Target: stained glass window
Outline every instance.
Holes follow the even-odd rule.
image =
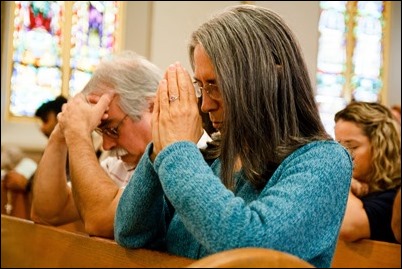
[[[42,103],[55,98],[57,95],[72,96],[79,92],[91,77],[94,68],[101,59],[119,49],[119,33],[121,4],[117,1],[15,1],[12,7],[13,13],[12,60],[8,109],[8,118],[19,117],[33,117],[36,110]]]
[[[101,58],[113,52],[115,43],[115,35],[117,24],[116,15],[118,12],[118,6],[116,1],[103,2],[95,1],[85,1],[73,3],[73,13],[72,17],[73,25],[71,31],[71,58],[70,62],[71,70],[70,86],[69,90],[71,96],[80,91],[89,79],[95,67]]]
[[[319,22],[319,42],[317,62],[317,85],[316,100],[318,104],[322,120],[328,132],[333,136],[334,114],[352,100],[361,101],[381,102],[381,96],[384,91],[383,86],[384,74],[383,70],[385,65],[383,60],[385,32],[387,25],[389,5],[386,1],[320,1],[321,12]]]
[[[356,16],[354,17],[355,25],[354,31],[355,43],[355,47],[352,60],[353,70],[351,81],[353,91],[352,99],[359,101],[365,101],[378,102],[380,99],[380,92],[383,86],[381,74],[383,63],[382,51],[383,31],[383,26],[384,22],[383,17],[383,13],[384,5],[382,1],[359,1],[357,3]]]

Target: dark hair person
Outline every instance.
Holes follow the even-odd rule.
[[[316,267],[330,267],[347,201],[352,169],[352,160],[346,149],[329,137],[321,123],[306,65],[296,39],[284,21],[274,12],[266,8],[250,5],[239,5],[230,8],[201,25],[192,35],[189,48],[191,64],[194,72],[194,85],[188,72],[178,63],[170,65],[159,85],[152,119],[153,141],[148,147],[121,198],[115,215],[115,239],[120,245],[130,248],[153,248],[166,249],[169,253],[196,259],[225,250],[243,247],[255,247],[270,248],[293,254],[309,262]],[[208,113],[214,128],[220,131],[220,135],[213,145],[216,159],[209,164],[195,144],[198,132],[195,126],[201,121],[196,101],[201,94],[202,98],[201,111]]]
[[[61,95],[59,96],[58,96],[53,100],[48,101],[39,106],[35,112],[35,116],[41,120],[41,128],[40,126],[41,131],[45,136],[49,138],[49,137],[56,125],[58,121],[57,119],[57,115],[62,109],[63,104],[67,103],[68,100],[65,97]]]

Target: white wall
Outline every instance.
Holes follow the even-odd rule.
[[[150,44],[151,40],[150,37],[152,22],[152,1],[127,1],[126,4],[126,9],[124,26],[123,43],[123,48],[135,51],[140,54],[148,58],[149,58],[150,54]]]
[[[187,69],[191,70],[188,60],[186,43],[191,33],[197,26],[208,18],[210,14],[220,10],[227,6],[239,4],[239,1],[186,1],[182,2],[176,1],[165,2],[159,1],[126,1],[126,7],[124,35],[122,48],[134,50],[148,58],[164,70],[170,64],[179,60]],[[256,1],[255,4],[271,8],[284,17],[299,39],[313,83],[315,79],[318,39],[319,1]],[[5,71],[8,63],[6,58],[8,47],[8,30],[6,26],[4,35],[6,39],[2,57],[1,88],[1,144],[15,144],[28,149],[43,149],[48,140],[44,137],[35,123],[4,122],[5,86],[4,77],[8,75]],[[389,91],[386,104],[400,103],[401,97],[401,49],[401,15],[400,2],[392,2],[391,51],[389,77]]]
[[[388,90],[387,103],[388,105],[401,104],[401,41],[401,1],[392,1],[391,18],[390,48],[390,58],[388,78]]]
[[[189,60],[187,54],[187,41],[192,31],[196,29],[198,25],[205,21],[209,15],[222,9],[228,6],[240,4],[240,1],[202,1],[198,2],[188,1],[155,1],[153,4],[153,14],[151,38],[151,47],[150,60],[164,70],[171,64],[179,60],[187,70],[191,71]]]
[[[317,29],[320,14],[319,3],[318,1],[285,1],[286,5],[282,4],[285,2],[277,1],[255,1],[257,5],[269,8],[275,11],[282,16],[289,26],[294,32],[298,39],[304,54],[305,60],[310,73],[310,78],[314,86],[315,85],[316,77],[315,77],[317,61],[318,40],[319,36],[318,27]]]
[[[165,2],[159,2],[157,1],[153,3],[153,15],[151,37],[151,51],[149,59],[160,67],[164,69],[170,64],[177,60],[181,62],[188,70],[191,70],[187,54],[187,41],[191,33],[196,27],[207,19],[212,13],[217,12],[228,6],[240,4],[240,1],[215,1],[197,2],[191,1],[179,2],[175,1]],[[317,55],[318,39],[318,33],[319,5],[317,1],[289,1],[285,2],[277,1],[255,1],[256,5],[263,6],[274,10],[283,16],[295,33],[299,40],[306,58],[307,65],[311,74],[311,79],[315,84],[315,75]]]

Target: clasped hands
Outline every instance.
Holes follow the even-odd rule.
[[[150,157],[152,161],[160,151],[167,146],[175,142],[182,141],[189,141],[197,143],[203,133],[201,116],[199,112],[198,103],[191,77],[187,71],[182,67],[180,63],[176,62],[168,67],[164,75],[164,78],[160,81],[154,105],[152,121],[153,152]]]

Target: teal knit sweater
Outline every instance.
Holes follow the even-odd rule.
[[[225,250],[243,247],[256,247],[269,248],[293,254],[317,267],[330,267],[335,249],[341,224],[345,211],[352,173],[352,161],[348,152],[339,144],[333,141],[311,142],[300,148],[287,157],[280,165],[262,190],[257,190],[245,180],[241,172],[236,174],[237,186],[235,192],[227,190],[219,179],[220,161],[216,160],[211,167],[206,163],[195,144],[188,142],[178,142],[170,145],[160,152],[154,162],[150,161],[149,156],[152,151],[152,143],[148,146],[121,198],[118,205],[115,218],[115,241],[126,248],[153,248],[163,245],[169,253],[196,259]],[[165,197],[175,209],[171,216]]]

